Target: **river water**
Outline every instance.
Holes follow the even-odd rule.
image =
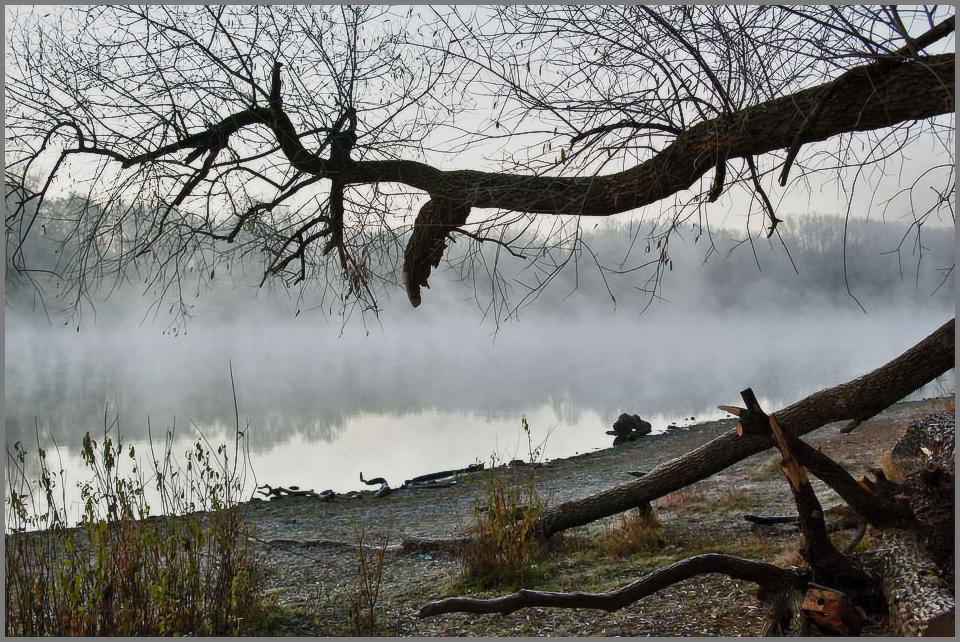
[[[494,331],[474,317],[436,316],[421,324],[412,316],[369,329],[350,326],[344,331],[305,315],[289,321],[199,323],[172,337],[153,324],[104,323],[76,329],[8,317],[6,337],[6,439],[8,447],[18,440],[35,450],[36,440],[51,453],[57,443],[69,503],[79,511],[74,484],[85,477],[78,450],[85,431],[102,439],[105,422],[142,453],[147,449],[148,423],[158,449],[166,431],[175,429],[175,453],[183,451],[202,434],[213,445],[232,442],[237,420],[249,439],[251,464],[259,483],[342,492],[365,487],[358,477],[385,477],[394,487],[413,476],[491,459],[528,458],[531,447],[547,460],[609,446],[613,439],[604,433],[621,412],[638,413],[653,424],[654,430],[724,417],[717,404],[740,405],[739,390],[752,386],[766,409],[776,409],[818,390],[859,376],[897,356],[952,317],[952,311],[898,311],[867,315],[817,310],[788,316],[661,314],[529,318]],[[910,398],[952,392],[953,371]],[[521,429],[523,417],[530,427],[530,439]],[[237,404],[231,387],[231,364]]]

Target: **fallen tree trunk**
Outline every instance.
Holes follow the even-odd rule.
[[[861,419],[875,415],[932,380],[953,368],[955,359],[954,319],[952,319],[922,341],[895,359],[865,375],[846,383],[817,392],[775,413],[781,426],[795,436],[803,435],[833,422]],[[693,451],[658,466],[638,480],[577,500],[570,501],[545,509],[538,523],[539,534],[546,536],[626,511],[707,478],[745,458],[774,446],[773,436],[748,434],[740,437],[734,429]]]
[[[454,612],[507,614],[528,607],[593,608],[615,611],[676,583],[697,575],[717,573],[759,584],[758,599],[770,606],[762,631],[764,635],[782,634],[798,623],[802,634],[813,627],[846,635],[858,633],[861,625],[861,613],[890,613],[901,635],[944,635],[953,632],[955,607],[953,595],[954,476],[941,461],[933,459],[899,485],[889,481],[880,469],[871,470],[877,482],[855,481],[839,464],[797,438],[816,424],[802,413],[812,399],[827,403],[860,388],[862,396],[852,395],[841,410],[854,419],[880,411],[867,405],[905,384],[895,371],[899,366],[915,374],[946,356],[953,365],[953,321],[894,361],[856,381],[816,394],[774,415],[766,415],[749,388],[741,393],[748,409],[729,408],[742,419],[738,428],[689,454],[660,466],[629,485],[649,493],[669,483],[664,472],[690,464],[693,454],[703,458],[727,437],[744,442],[762,440],[775,441],[782,458],[781,464],[797,505],[805,565],[799,569],[781,569],[764,563],[715,554],[695,556],[657,570],[618,590],[599,594],[578,592],[560,593],[525,590],[495,599],[449,598],[425,605],[418,613],[419,618]],[[842,507],[840,513],[858,523],[858,533],[841,553],[828,536],[823,509],[808,479],[805,463],[854,508]],[[886,526],[883,537],[894,545],[859,556],[849,555],[870,524]],[[938,454],[953,453],[953,429],[942,431],[937,447]],[[792,409],[797,420],[790,431],[783,427]],[[921,451],[929,457],[934,449],[924,447]],[[651,499],[657,496],[648,494],[639,499]],[[701,464],[697,474],[709,468]],[[766,424],[767,436],[760,430]]]
[[[887,601],[891,624],[900,636],[953,636],[955,629],[955,600],[952,594],[952,586],[939,577],[938,568],[924,553],[922,544],[912,534],[901,531],[885,533],[883,549],[871,552],[874,562],[873,566],[882,577],[883,591]]]

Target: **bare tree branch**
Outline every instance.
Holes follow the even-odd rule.
[[[511,595],[493,599],[447,598],[426,604],[416,614],[421,618],[456,612],[487,614],[493,613],[508,614],[524,608],[537,607],[566,608],[592,608],[612,612],[628,606],[673,584],[703,574],[718,573],[740,580],[758,583],[764,590],[772,591],[789,587],[800,582],[801,578],[795,571],[724,554],[710,553],[689,558],[657,570],[628,585],[614,591],[596,594],[583,592],[563,593],[538,591],[523,589]]]

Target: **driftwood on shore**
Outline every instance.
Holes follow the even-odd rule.
[[[485,467],[483,463],[476,463],[460,469],[446,470],[418,476],[405,481],[404,485],[409,487],[413,485],[420,484],[427,482],[439,480],[459,474],[481,471]]]
[[[336,494],[331,490],[325,490],[320,493],[310,490],[300,490],[298,486],[291,486],[287,488],[281,486],[273,487],[267,484],[264,484],[257,487],[257,491],[268,497],[272,496],[277,498],[301,496],[310,497],[326,501],[333,499]]]
[[[396,489],[391,488],[385,478],[381,477],[366,479],[360,472],[360,481],[367,485],[380,485],[379,489],[374,493],[374,497],[379,498],[387,496],[395,490],[405,489],[416,490],[422,490],[448,488],[456,485],[456,480],[439,481],[455,475],[479,471],[484,469],[484,463],[475,463],[464,468],[437,472],[419,476],[406,481],[403,485]],[[280,486],[275,487],[264,484],[257,487],[256,491],[267,497],[280,499],[286,497],[310,497],[326,501],[334,499],[339,494],[330,489],[317,493],[312,490],[302,490],[297,486],[284,487]]]
[[[865,421],[954,366],[954,323],[953,319],[899,357],[861,378],[814,394],[776,413],[765,413],[750,388],[741,393],[747,408],[721,407],[741,417],[736,429],[677,459],[661,464],[631,483],[544,510],[538,524],[542,537],[618,513],[699,481],[755,453],[775,445],[798,512],[797,522],[804,539],[801,553],[805,566],[790,571],[762,563],[725,556],[696,556],[657,570],[618,590],[601,594],[545,592],[526,590],[495,599],[448,598],[424,605],[418,612],[419,618],[454,612],[507,614],[527,607],[592,608],[614,611],[691,576],[717,572],[761,585],[761,600],[772,606],[763,630],[766,634],[784,632],[798,619],[802,633],[814,627],[843,634],[857,634],[860,625],[858,609],[890,613],[900,635],[952,634],[955,609],[953,594],[954,534],[953,426],[943,432],[950,442],[936,449],[947,456],[932,457],[935,449],[921,442],[928,464],[901,483],[890,482],[879,468],[870,471],[875,481],[853,478],[839,463],[797,438],[826,424],[844,420]],[[840,518],[858,526],[857,534],[841,553],[829,537],[824,513],[809,480],[808,470],[837,492],[850,508],[843,507]],[[855,556],[850,555],[869,525],[891,535],[892,548]]]

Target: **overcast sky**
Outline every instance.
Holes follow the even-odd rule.
[[[936,202],[937,192],[953,181],[953,115],[938,118],[949,138],[938,140],[930,136],[909,144],[902,154],[888,161],[870,165],[861,173],[851,169],[838,171],[824,170],[793,181],[785,189],[776,184],[776,172],[770,172],[763,182],[779,215],[790,216],[818,213],[848,214],[858,218],[910,220],[914,214],[922,214]],[[485,141],[472,146],[455,157],[428,153],[427,160],[436,166],[449,169],[503,170],[500,160],[505,153],[515,153],[524,146],[535,146],[536,136],[519,136]],[[710,226],[743,229],[749,216],[752,229],[757,233],[764,224],[762,209],[753,190],[734,185],[728,188],[716,203],[701,206],[704,213],[709,214]],[[850,139],[836,138],[817,145],[806,145],[800,157],[816,155],[823,166],[830,166],[838,157],[867,159],[878,136],[875,132]],[[467,101],[475,105],[472,111],[457,116],[457,126],[482,132],[492,126],[493,97],[472,94]],[[707,189],[714,174],[711,170],[694,188],[638,211],[622,215],[649,219]],[[96,164],[93,159],[74,156],[61,173],[75,178],[89,173]],[[6,6],[5,13],[8,28],[15,12],[37,12],[55,17],[59,9],[52,7]],[[450,131],[441,129],[427,142],[427,147],[443,148],[452,135]],[[48,171],[56,157],[57,149],[51,149],[37,168]],[[62,178],[54,187],[53,195],[66,195],[72,182]],[[952,51],[956,43],[951,36],[936,45],[935,51]],[[928,224],[950,226],[954,223],[947,215],[930,217]],[[473,222],[484,215],[476,210],[469,219]],[[110,162],[110,171],[117,171],[116,162]],[[413,207],[426,200],[425,193]],[[731,167],[739,167],[739,161],[732,161]],[[7,62],[7,74],[13,72]]]

